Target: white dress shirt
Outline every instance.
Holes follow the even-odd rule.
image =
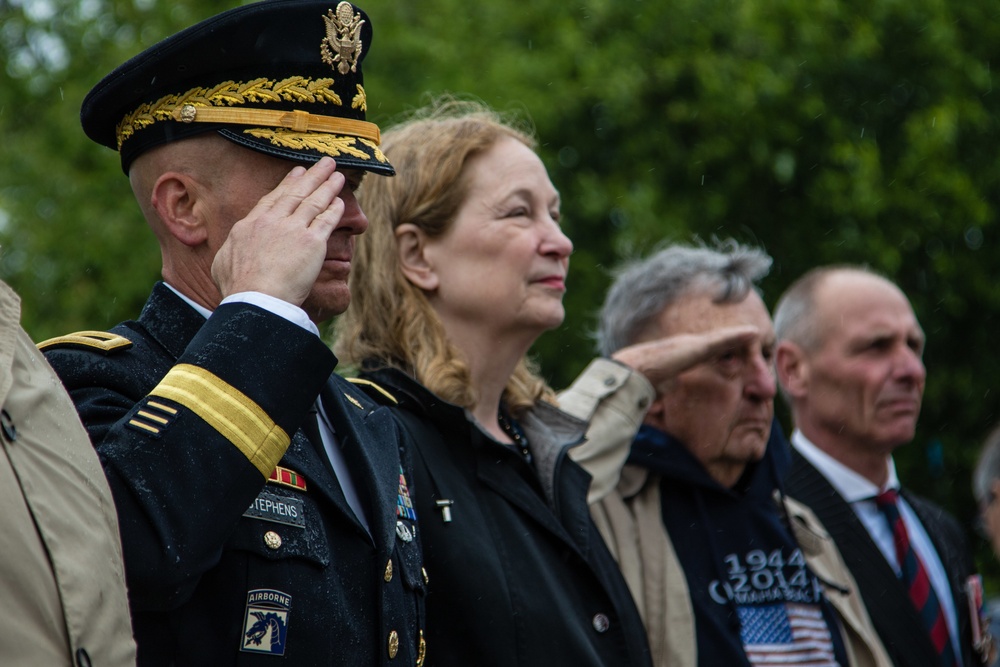
[[[318,397],[315,406],[319,417],[318,426],[323,445],[349,506],[366,530],[370,533],[368,522],[359,495],[343,453],[340,447],[333,427]],[[319,336],[318,328],[309,318],[303,309],[275,297],[257,292],[241,292],[229,296],[223,299],[220,305],[231,303],[248,303],[259,307],[283,318]],[[167,285],[174,293],[207,319],[211,316],[211,311],[196,303],[168,284]]]
[[[820,472],[850,505],[889,564],[899,577],[900,571],[892,533],[884,514],[877,507],[873,497],[890,488],[899,491],[900,485],[892,457],[887,458],[888,479],[884,487],[880,488],[867,479],[838,461],[812,443],[800,431],[794,430],[791,439],[792,446]],[[934,590],[942,606],[952,645],[956,655],[962,655],[958,640],[956,608],[946,571],[925,529],[906,500],[900,495],[898,499],[898,507],[909,537],[910,542],[924,566]]]

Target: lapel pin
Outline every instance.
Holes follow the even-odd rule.
[[[452,522],[451,507],[454,503],[454,501],[450,499],[440,499],[435,501],[435,504],[441,511],[443,522],[448,523]]]

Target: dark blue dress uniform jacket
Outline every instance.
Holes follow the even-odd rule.
[[[644,626],[619,569],[593,522],[585,499],[591,477],[566,455],[568,446],[582,437],[582,425],[558,410],[538,408],[523,422],[536,458],[531,466],[512,448],[492,440],[468,420],[462,409],[443,401],[409,377],[391,368],[363,374],[395,398],[393,413],[401,421],[414,462],[414,493],[429,578],[427,664],[436,667],[633,667],[651,664]],[[437,501],[451,502],[448,519],[438,507]]]
[[[332,372],[337,360],[318,337],[277,316],[247,304],[223,305],[207,321],[163,285],[158,283],[138,320],[117,325],[111,333],[64,337],[41,344],[48,359],[66,385],[104,465],[119,515],[139,665],[413,665],[422,663],[425,580],[414,522],[404,516],[397,531],[397,503],[407,498],[406,478],[401,479],[400,433],[386,410]],[[325,452],[318,451],[298,428],[321,393],[370,520],[370,536],[350,511]],[[277,463],[285,483],[265,482]],[[253,505],[258,516],[244,516]]]

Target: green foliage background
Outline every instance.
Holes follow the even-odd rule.
[[[532,118],[542,142],[541,154],[563,196],[566,227],[575,243],[565,326],[540,340],[535,351],[555,387],[565,385],[593,355],[589,335],[613,266],[667,241],[730,236],[765,247],[776,259],[763,287],[770,306],[789,282],[813,265],[835,262],[865,263],[887,274],[905,288],[928,335],[926,399],[917,440],[899,452],[896,463],[909,486],[946,505],[968,525],[976,515],[967,480],[983,437],[998,418],[993,384],[1000,373],[1000,352],[993,333],[999,311],[997,226],[1000,168],[997,160],[999,95],[993,91],[992,64],[1000,38],[1000,5],[990,0],[783,0],[602,0],[469,3],[461,0],[377,1],[364,3],[375,27],[375,43],[365,66],[370,118],[383,124],[441,91],[476,96],[503,110],[518,110]],[[37,340],[76,329],[101,329],[137,313],[158,273],[158,254],[113,153],[88,142],[79,128],[78,109],[87,90],[112,67],[166,35],[233,5],[215,0],[0,0],[0,275],[24,297],[24,325]],[[983,568],[995,572],[992,560],[980,544]]]

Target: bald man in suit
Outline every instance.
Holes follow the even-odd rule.
[[[895,284],[865,269],[853,267],[822,267],[805,274],[780,298],[775,314],[777,372],[794,420],[793,465],[786,491],[810,507],[830,532],[853,575],[876,628],[894,663],[903,667],[982,666],[984,643],[979,633],[979,613],[970,613],[970,594],[975,601],[979,581],[959,523],[941,508],[900,486],[891,454],[914,437],[927,372],[922,361],[925,336],[907,298]]]

